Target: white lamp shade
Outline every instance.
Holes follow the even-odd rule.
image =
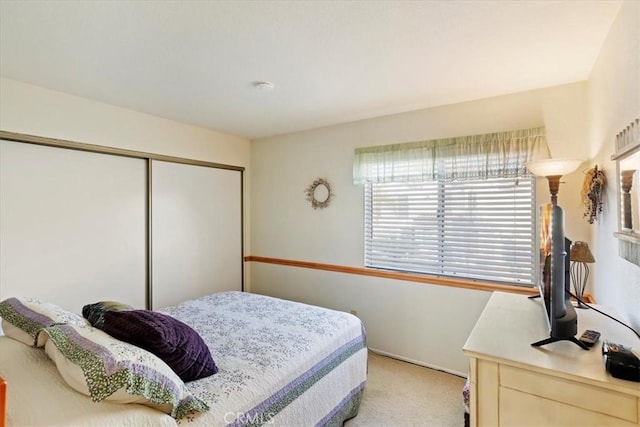
[[[574,171],[583,163],[583,160],[577,159],[560,158],[558,159],[546,159],[527,162],[526,165],[527,169],[533,174],[537,176],[560,176],[565,175]]]

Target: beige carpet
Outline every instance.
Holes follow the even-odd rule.
[[[464,413],[462,397],[462,389],[466,380],[460,377],[439,371],[400,361],[369,352],[368,377],[361,406],[358,415],[344,424],[345,427],[450,427],[464,426]]]

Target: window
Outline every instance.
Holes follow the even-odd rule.
[[[356,148],[353,169],[354,183],[364,185],[365,199],[365,266],[377,268],[457,278],[531,286],[535,279],[535,200],[535,179],[526,169],[526,162],[550,156],[543,127],[521,130],[379,146]]]
[[[365,266],[370,267],[443,276],[526,285],[534,284],[534,219],[535,179],[531,177],[499,178],[464,181],[447,181],[372,183],[365,183]]]

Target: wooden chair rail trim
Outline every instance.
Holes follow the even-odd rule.
[[[526,295],[538,294],[538,289],[513,285],[504,285],[485,282],[467,280],[463,280],[416,274],[397,272],[367,268],[346,266],[294,260],[256,256],[244,256],[245,262],[256,262],[289,266],[294,267],[305,268],[351,274],[375,277],[445,286],[486,291],[500,291]]]

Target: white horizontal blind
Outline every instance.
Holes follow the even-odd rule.
[[[365,265],[369,267],[496,282],[507,282],[512,284],[529,285],[534,284],[534,209],[535,179],[530,177],[448,181],[373,183],[365,183]]]

